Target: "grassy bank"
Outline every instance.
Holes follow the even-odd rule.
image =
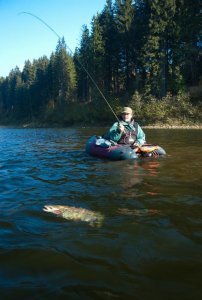
[[[142,127],[149,128],[190,128],[202,129],[202,102],[198,100],[197,102],[192,101],[189,94],[183,93],[173,96],[169,94],[165,97],[161,99],[155,98],[154,96],[142,95],[136,92],[132,95],[123,95],[119,97],[108,97],[109,103],[113,109],[114,113],[119,117],[123,106],[130,106],[134,112],[134,118]],[[88,103],[84,102],[81,103],[75,102],[64,103],[61,105],[42,107],[38,113],[34,115],[30,113],[28,117],[24,116],[23,118],[20,117],[13,111],[9,113],[2,113],[0,116],[0,124],[2,125],[18,127],[61,127],[78,126],[82,127],[97,126],[110,126],[116,119],[113,113],[101,97]]]

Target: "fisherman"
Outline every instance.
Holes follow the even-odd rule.
[[[116,142],[119,144],[123,144],[130,145],[132,148],[139,147],[146,143],[145,138],[145,134],[142,129],[138,123],[134,121],[133,116],[133,110],[129,107],[124,107],[121,112],[121,117],[120,122],[118,122],[114,123],[112,127],[109,130],[104,136],[104,138],[111,141]]]

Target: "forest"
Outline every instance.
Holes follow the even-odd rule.
[[[114,120],[114,116],[106,101],[118,115],[122,106],[129,106],[133,108],[135,117],[143,125],[160,123],[165,124],[177,123],[182,124],[193,124],[202,123],[202,61],[201,57],[202,43],[201,34],[202,22],[201,18],[202,2],[198,0],[135,0],[107,0],[103,10],[92,17],[91,29],[83,25],[80,43],[73,53],[69,52],[64,37],[59,39],[55,49],[49,57],[45,56],[29,61],[25,61],[22,71],[17,66],[11,70],[7,77],[0,77],[0,125],[29,123],[54,126],[59,125],[64,126],[74,124],[97,124]]]

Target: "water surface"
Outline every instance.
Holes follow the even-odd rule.
[[[84,151],[86,139],[94,134],[102,134],[105,128],[31,129],[12,129],[2,128],[0,132],[0,291],[1,299],[136,299],[141,300],[164,299],[173,300],[200,299],[202,295],[202,212],[201,208],[202,194],[202,170],[201,152],[202,130],[183,130],[149,129],[145,130],[148,142],[156,143],[162,146],[168,153],[167,157],[155,159],[148,158],[137,161],[123,161],[113,162],[88,156]],[[60,204],[86,208],[101,212],[106,217],[101,227],[93,227],[81,222],[68,221],[43,212],[43,206],[49,204]]]

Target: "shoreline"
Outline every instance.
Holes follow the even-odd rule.
[[[0,129],[7,128],[14,128],[20,129],[43,128],[59,128],[78,127],[84,128],[93,127],[109,127],[110,125],[109,123],[109,125],[105,123],[101,124],[89,124],[91,125],[81,124],[64,125],[58,124],[40,124],[32,122],[30,123],[26,123],[19,125],[20,124],[0,125]],[[200,129],[198,130],[202,129],[202,124],[198,124],[194,125],[188,124],[181,125],[175,124],[172,125],[168,124],[160,124],[142,125],[140,124],[141,127],[145,129]]]
[[[172,125],[166,124],[168,125],[164,124],[166,125],[149,125],[141,126],[142,128],[149,129],[202,129],[202,124],[196,125]]]

